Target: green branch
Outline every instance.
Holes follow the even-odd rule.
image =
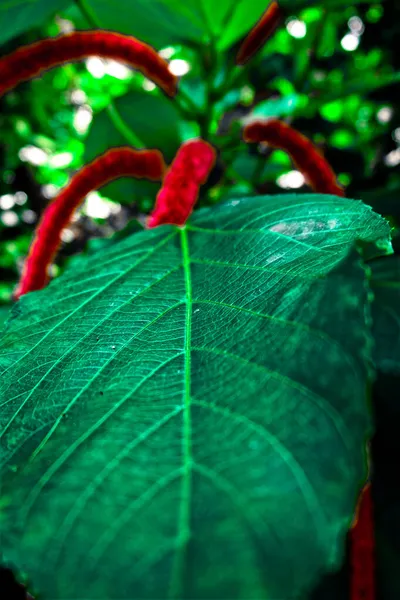
[[[144,148],[144,144],[140,139],[134,132],[126,123],[122,117],[112,101],[111,100],[109,104],[106,108],[107,113],[118,132],[125,138],[129,145],[139,149]]]

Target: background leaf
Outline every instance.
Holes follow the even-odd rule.
[[[368,319],[369,294],[361,258],[352,248],[358,237],[370,242],[388,239],[388,224],[361,203],[331,196],[287,196],[242,199],[197,212],[183,229],[167,226],[135,234],[96,254],[96,260],[74,266],[43,291],[26,295],[16,305],[0,344],[3,521],[2,549],[10,562],[28,574],[43,598],[154,597],[273,598],[303,595],[324,572],[340,567],[346,532],[353,516],[357,495],[365,474],[364,439],[372,427],[365,397],[371,348]]]
[[[197,12],[190,6],[190,2],[184,4],[175,0],[137,0],[118,0],[118,11],[113,0],[86,0],[86,4],[93,13],[100,24],[104,27],[135,36],[159,48],[184,42],[201,43],[202,29],[202,22]]]
[[[62,9],[70,3],[70,0],[51,0],[51,3],[47,0],[2,0],[0,3],[0,45],[22,33],[29,30],[33,27],[41,24],[50,17],[57,11]]]
[[[374,293],[373,312],[375,347],[375,362],[379,371],[400,375],[400,256],[393,255],[380,258],[370,263],[372,271],[372,289]]]

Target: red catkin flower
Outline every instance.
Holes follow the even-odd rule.
[[[18,84],[41,74],[48,69],[62,64],[79,60],[94,55],[123,62],[135,69],[139,70],[149,79],[158,85],[170,96],[175,96],[177,85],[177,77],[171,73],[167,62],[159,56],[153,48],[133,37],[109,31],[97,30],[93,31],[78,31],[39,41],[22,47],[0,59],[0,97]]]
[[[272,147],[281,149],[287,152],[290,156],[295,165],[303,174],[315,192],[340,196],[344,196],[344,191],[337,183],[335,174],[328,163],[311,141],[299,132],[283,122],[276,119],[261,121],[256,121],[245,126],[243,133],[243,137],[246,142],[253,143],[266,143]]]
[[[164,224],[184,225],[192,211],[198,197],[200,186],[205,183],[215,163],[216,157],[216,150],[208,143],[200,139],[195,139],[182,144],[164,179],[162,187],[157,196],[155,207],[147,222],[147,227],[152,228]]]
[[[274,0],[268,7],[258,22],[249,33],[244,40],[240,47],[236,57],[236,64],[242,65],[248,62],[253,56],[265,43],[268,38],[273,34],[280,22],[282,15],[281,9],[276,1]]]
[[[134,150],[128,147],[122,147],[109,150],[95,159],[74,175],[69,183],[53,201],[46,208],[36,231],[34,239],[27,257],[19,284],[13,297],[17,299],[28,292],[41,289],[46,285],[48,278],[48,268],[55,256],[61,243],[61,232],[69,223],[75,210],[90,192],[117,178],[128,176],[160,181],[165,171],[165,164],[162,154],[157,150]]]
[[[375,547],[373,519],[373,506],[371,492],[371,484],[368,482],[363,489],[359,501],[355,521],[350,532],[351,556],[351,581],[350,600],[375,600],[375,555],[374,551]]]

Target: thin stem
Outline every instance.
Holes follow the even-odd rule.
[[[244,64],[246,65],[234,65],[228,72],[227,76],[223,82],[220,86],[214,89],[213,94],[219,97],[222,98],[226,95],[226,93],[240,85],[240,81],[246,77],[249,63]]]
[[[172,99],[177,102],[178,107],[184,115],[189,118],[193,118],[197,116],[199,112],[199,108],[197,106],[188,94],[180,86],[177,95]],[[187,105],[187,109],[179,103],[180,97]]]
[[[256,165],[252,178],[252,184],[255,189],[258,189],[258,187],[260,183],[261,176],[263,172],[266,165],[266,160],[259,159]],[[271,152],[268,157],[266,158],[270,158]]]
[[[126,123],[122,117],[112,101],[110,103],[106,108],[107,113],[116,129],[127,142],[132,146],[139,149],[145,147],[145,145],[130,127]]]
[[[75,0],[75,3],[81,12],[88,22],[90,26],[96,29],[102,29],[101,23],[98,20],[92,8],[86,2],[86,0]]]

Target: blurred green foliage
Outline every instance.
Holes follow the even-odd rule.
[[[120,0],[117,11],[112,0],[20,2],[0,6],[0,52],[5,54],[25,43],[67,31],[98,26],[132,34],[155,46],[183,72],[177,101],[168,99],[141,75],[113,62],[95,58],[61,67],[20,86],[0,100],[0,303],[8,304],[31,239],[33,227],[47,202],[83,164],[109,147],[129,143],[139,147],[159,147],[170,161],[182,140],[201,134],[221,148],[217,172],[201,197],[199,205],[215,203],[227,196],[278,192],[293,168],[287,156],[278,150],[261,155],[254,149],[239,143],[242,120],[250,115],[284,118],[318,143],[351,196],[363,199],[383,214],[390,215],[395,226],[399,218],[400,162],[400,119],[398,103],[400,72],[399,58],[392,43],[400,33],[397,2],[307,2],[299,0],[280,2],[286,12],[284,23],[264,48],[245,68],[234,67],[234,59],[240,40],[265,9],[266,0],[253,1],[250,9],[229,0],[219,3],[190,1],[183,3],[173,0]],[[125,179],[110,184],[88,201],[68,231],[57,264],[62,267],[70,255],[83,250],[90,236],[105,236],[124,227],[129,219],[151,209],[158,188],[155,184]],[[109,198],[115,206],[102,201]]]

